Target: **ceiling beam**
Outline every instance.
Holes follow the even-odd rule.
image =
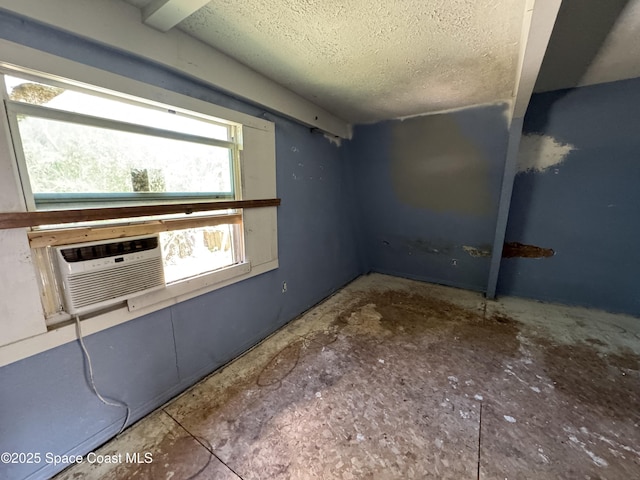
[[[210,0],[155,0],[145,7],[142,12],[142,17],[144,23],[163,32],[166,32],[210,2]]]
[[[499,203],[497,220],[486,292],[486,297],[490,299],[495,298],[510,207],[514,181],[517,170],[517,162],[524,118],[551,36],[562,0],[528,0],[526,4],[521,37],[518,67],[516,77],[509,130],[508,144]]]
[[[513,108],[513,118],[524,117],[527,108],[549,44],[562,0],[528,0],[526,7],[522,35],[520,53],[514,94],[515,100]]]

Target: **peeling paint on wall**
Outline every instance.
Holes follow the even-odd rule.
[[[324,138],[328,140],[330,143],[335,145],[338,147],[340,147],[342,143],[342,139],[341,138],[334,135],[324,133]]]
[[[464,245],[462,248],[466,253],[475,258],[480,257],[489,257],[491,254],[491,249],[490,247],[478,248]]]
[[[491,211],[488,163],[479,149],[462,131],[452,115],[430,115],[393,123],[392,129],[392,176],[394,189],[400,201],[411,206],[437,212],[450,212],[482,215]]]
[[[406,244],[410,249],[429,254],[443,254],[448,255],[451,253],[452,247],[446,244],[442,241],[434,241],[426,239],[407,239]]]
[[[386,247],[396,248],[400,247],[404,252],[405,247],[412,251],[424,254],[441,255],[450,256],[459,253],[460,248],[470,256],[476,258],[491,257],[491,245],[483,245],[479,247],[452,245],[443,240],[437,240],[417,238],[408,238],[398,237],[390,241],[385,239],[382,240],[382,244]]]
[[[551,136],[535,134],[525,134],[521,138],[518,161],[518,172],[536,172],[541,173],[554,166],[558,165],[564,161],[571,151],[576,150],[575,145],[561,143]]]
[[[555,255],[554,250],[531,245],[522,244],[517,242],[509,242],[504,244],[502,255],[503,258],[514,258],[518,257],[523,258],[540,258],[551,257]]]

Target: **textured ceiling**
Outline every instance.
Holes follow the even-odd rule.
[[[178,28],[222,51],[344,119],[354,123],[368,122],[509,99],[513,88],[525,0],[241,0],[214,0],[179,24]],[[148,4],[149,0],[127,0],[141,8]]]
[[[511,97],[514,85],[525,0],[213,0],[180,23],[176,27],[225,53],[351,123],[361,123],[426,113],[504,100]],[[640,0],[563,0],[536,86],[536,92],[599,83],[640,76]],[[140,8],[147,6],[152,0],[123,0]]]

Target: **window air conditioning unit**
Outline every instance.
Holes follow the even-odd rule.
[[[82,314],[116,304],[136,295],[165,287],[164,274],[160,243],[157,235],[112,240],[92,242],[55,247],[59,278],[62,285],[65,311],[73,315]]]

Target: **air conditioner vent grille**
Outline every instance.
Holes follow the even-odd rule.
[[[110,269],[70,275],[68,279],[69,294],[75,308],[80,308],[114,299],[164,285],[164,278],[163,267],[161,258],[152,258],[144,261],[115,267]]]
[[[71,314],[81,314],[102,309],[146,292],[165,287],[164,268],[158,235],[150,236],[131,237],[109,241],[99,241],[56,247],[57,269],[62,289],[65,311]]]

